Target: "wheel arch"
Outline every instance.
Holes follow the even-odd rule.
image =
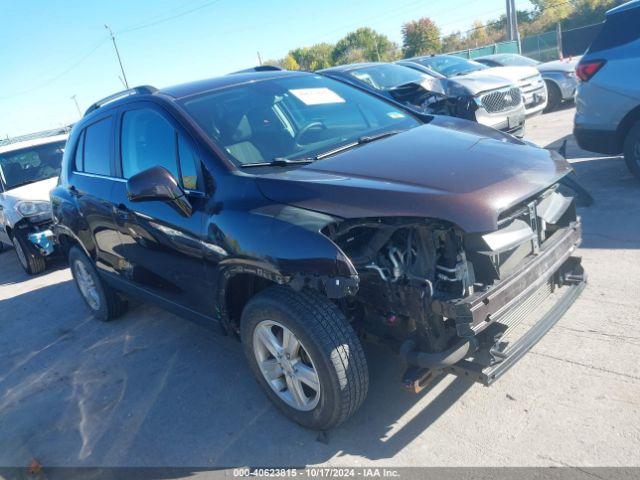
[[[95,260],[95,254],[88,249],[81,240],[77,237],[73,231],[61,225],[57,225],[57,228],[55,230],[57,241],[64,254],[67,255],[72,246],[78,246],[84,253],[89,259]]]
[[[640,105],[637,106],[627,113],[623,119],[620,123],[617,130],[618,142],[621,149],[624,144],[626,137],[628,133],[631,129],[640,119]]]

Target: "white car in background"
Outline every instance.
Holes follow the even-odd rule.
[[[49,193],[56,185],[60,171],[67,135],[57,135],[47,137],[15,142],[0,146],[0,251],[4,249],[5,244],[13,244],[20,264],[27,273],[32,274],[40,273],[46,269],[45,257],[54,252],[53,235],[49,229],[52,223],[52,218]]]
[[[503,78],[519,87],[523,94],[526,115],[531,116],[542,112],[547,107],[547,87],[540,73],[536,68],[527,66],[489,67],[478,62],[453,55],[435,55],[406,59],[410,62],[418,63],[449,78],[459,77],[476,78],[481,79],[487,75]]]
[[[548,95],[547,111],[551,111],[557,108],[562,102],[569,101],[573,101],[575,96],[578,82],[575,69],[582,56],[566,58],[542,63],[528,57],[516,54],[495,54],[476,58],[474,60],[490,67],[509,66],[528,66],[535,67],[541,74],[546,84]]]

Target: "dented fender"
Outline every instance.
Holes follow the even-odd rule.
[[[330,298],[340,298],[357,293],[359,279],[357,271],[349,259],[335,243],[321,232],[326,225],[336,221],[335,217],[287,205],[267,205],[246,212],[226,210],[217,217],[215,223],[208,224],[207,239],[204,245],[206,259],[217,266],[217,278],[212,280],[218,287],[219,305],[223,305],[228,282],[236,275],[248,273],[279,284],[288,285],[297,290],[308,288],[316,289]]]

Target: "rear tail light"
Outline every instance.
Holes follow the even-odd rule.
[[[581,62],[577,65],[576,70],[576,74],[581,81],[587,82],[603,67],[606,62],[605,60],[591,60],[589,61]]]

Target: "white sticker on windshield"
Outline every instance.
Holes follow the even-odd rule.
[[[336,93],[328,88],[321,88],[291,89],[289,91],[306,105],[316,105],[338,103],[345,103],[345,100]]]
[[[387,116],[393,119],[399,119],[407,117],[403,114],[399,112],[389,112],[388,111]]]

